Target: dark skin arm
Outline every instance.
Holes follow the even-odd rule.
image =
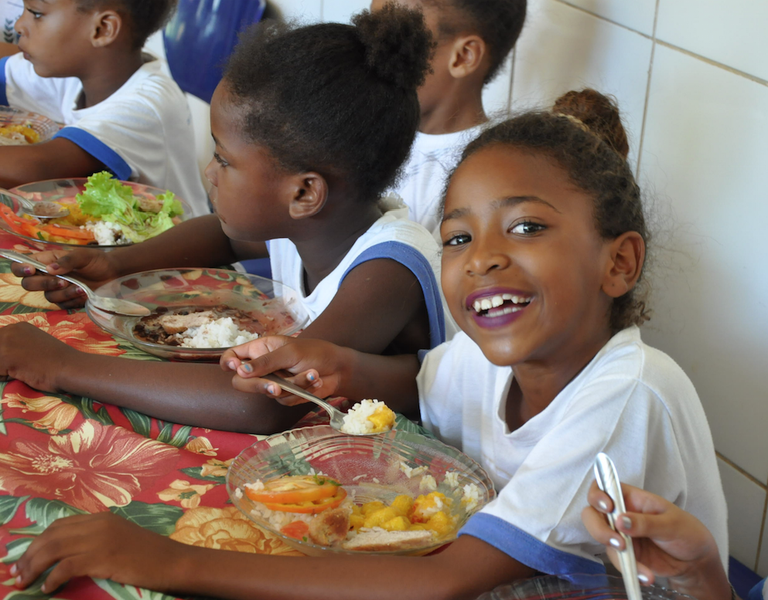
[[[0,58],[1,58],[15,54],[19,52],[18,46],[14,44],[4,42],[0,42]]]
[[[63,138],[57,138],[49,141],[31,145],[9,146],[0,146],[0,186],[8,188],[31,182],[50,179],[88,176],[103,169],[105,165],[71,141]]]
[[[70,579],[79,576],[90,576],[177,594],[190,594],[248,600],[255,598],[270,600],[305,598],[335,600],[447,599],[471,599],[499,584],[534,575],[534,571],[486,543],[469,535],[462,536],[441,553],[427,557],[369,556],[281,557],[217,550],[186,546],[143,529],[109,513],[59,519],[32,543],[13,571],[21,587],[29,586],[47,567],[57,564],[48,576],[43,590],[50,593]]]
[[[33,387],[44,391],[73,393],[136,410],[160,419],[210,428],[257,433],[271,433],[289,428],[311,407],[301,406],[285,408],[266,396],[233,390],[230,375],[215,365],[136,361],[78,352],[28,324],[20,323],[0,329],[0,373],[23,381]],[[320,317],[304,330],[302,337],[317,337],[352,346],[367,352],[383,352],[413,320],[423,322],[423,297],[412,273],[395,261],[380,259],[365,263],[355,268],[345,279],[333,301]],[[416,413],[417,403],[402,407],[405,412]]]

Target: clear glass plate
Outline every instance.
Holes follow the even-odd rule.
[[[546,576],[536,577],[501,586],[480,596],[477,600],[627,600],[628,597],[621,577],[612,575],[575,574],[566,576]],[[694,600],[692,597],[658,585],[640,586],[644,600]]]
[[[386,434],[368,437],[342,435],[326,425],[295,429],[271,436],[244,450],[233,462],[227,474],[227,487],[232,503],[257,525],[282,539],[285,543],[307,555],[318,556],[332,554],[374,554],[317,545],[286,536],[252,511],[254,504],[243,492],[245,484],[290,475],[321,473],[339,481],[358,503],[380,500],[388,505],[400,493],[415,497],[428,492],[419,487],[424,475],[431,475],[437,483],[437,490],[452,499],[451,515],[456,517],[456,528],[450,535],[434,540],[422,547],[406,550],[374,553],[421,555],[431,552],[455,539],[458,530],[474,512],[493,499],[496,494],[489,476],[477,462],[459,451],[433,438],[397,427]],[[461,500],[464,485],[475,484],[479,491],[478,505],[468,512]],[[426,472],[409,478],[401,468],[401,462],[410,467],[426,466]],[[458,472],[458,486],[451,485],[445,480],[448,471]]]
[[[87,178],[71,178],[48,180],[20,185],[10,190],[34,202],[41,201],[54,201],[63,205],[76,204],[75,196],[84,191]],[[49,250],[66,249],[70,250],[83,246],[61,242],[47,241],[27,236],[12,230],[4,220],[0,219],[0,229],[21,239],[37,250]],[[167,191],[147,185],[132,182],[122,181],[121,183],[131,187],[135,195],[153,198]],[[20,207],[15,199],[0,192],[0,201],[13,209],[17,214],[21,214]],[[190,207],[183,199],[176,196],[182,205],[185,214],[180,217],[181,222],[193,213]],[[121,247],[116,245],[104,245],[88,244],[88,248],[98,248],[107,250]]]
[[[252,274],[220,269],[190,268],[153,270],[132,274],[112,281],[98,288],[97,293],[105,297],[125,299],[141,303],[152,310],[162,307],[170,309],[182,307],[205,308],[224,305],[252,313],[255,321],[269,322],[268,334],[291,335],[302,329],[308,321],[308,316],[293,289],[278,282]],[[221,355],[225,348],[190,348],[150,343],[134,336],[134,328],[141,318],[109,314],[94,308],[86,302],[86,311],[90,318],[105,331],[122,338],[148,353],[168,359],[192,361],[216,361]]]
[[[39,137],[39,143],[50,140],[60,128],[56,122],[43,115],[25,110],[6,106],[0,106],[0,128],[18,125],[28,127],[35,131]],[[24,141],[17,141],[5,136],[0,135],[0,145],[24,145],[29,142]]]

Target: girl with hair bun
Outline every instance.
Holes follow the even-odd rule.
[[[258,377],[285,368],[300,382],[312,381],[315,394],[378,398],[391,406],[419,405],[424,426],[481,463],[496,484],[499,496],[468,519],[457,540],[441,552],[430,557],[338,556],[305,559],[217,552],[183,546],[144,531],[110,514],[60,520],[34,542],[14,567],[24,587],[55,563],[44,589],[52,590],[72,576],[87,574],[169,591],[235,598],[392,599],[470,599],[498,585],[536,574],[602,573],[602,546],[591,537],[580,520],[598,451],[611,455],[624,481],[651,490],[695,515],[715,536],[723,563],[728,557],[725,503],[706,417],[691,382],[669,357],[641,342],[638,326],[648,315],[637,284],[642,274],[647,236],[638,186],[626,161],[625,139],[616,107],[602,95],[587,89],[559,101],[554,112],[526,113],[489,129],[467,147],[446,188],[442,221],[442,285],[451,313],[462,330],[449,342],[427,353],[421,365],[416,357],[365,354],[318,340],[266,337],[230,350],[222,358],[222,366],[237,370],[232,383],[239,389],[272,393],[272,383]]]
[[[408,154],[420,117],[416,90],[427,72],[432,43],[420,13],[393,5],[374,15],[364,10],[351,25],[328,23],[293,29],[267,21],[242,38],[212,99],[211,116],[215,153],[205,172],[213,186],[210,195],[217,214],[189,220],[150,241],[106,253],[87,249],[37,254],[54,274],[73,273],[94,285],[147,269],[216,266],[269,255],[274,279],[294,288],[312,320],[301,334],[374,353],[414,353],[445,341],[444,315],[435,270],[439,268],[439,247],[428,231],[407,219],[407,209],[393,209],[380,199]],[[43,391],[67,391],[136,410],[163,420],[225,430],[270,434],[293,426],[309,407],[281,408],[268,397],[232,390],[231,376],[215,365],[138,361],[81,353],[26,323],[0,328],[0,371]],[[13,269],[28,290],[45,290],[47,299],[65,308],[81,306],[85,299],[77,286],[61,287],[60,280],[37,273],[27,264]]]

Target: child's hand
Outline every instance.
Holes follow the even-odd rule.
[[[43,584],[42,591],[49,594],[74,577],[82,576],[109,579],[119,583],[135,585],[159,591],[171,591],[173,584],[169,577],[176,571],[173,561],[183,555],[185,547],[179,543],[144,529],[110,513],[106,512],[93,515],[80,515],[56,520],[38,537],[33,541],[25,553],[11,569],[11,574],[16,576],[16,585],[22,588],[28,587],[48,568],[55,565]]]
[[[0,328],[0,377],[16,379],[22,381],[34,389],[47,392],[61,392],[57,383],[58,376],[63,373],[69,360],[77,351],[45,332],[26,322],[20,322]]]
[[[316,395],[323,397],[334,395],[339,388],[341,377],[341,348],[331,343],[318,340],[301,339],[279,336],[267,336],[227,350],[219,361],[222,369],[236,372],[232,380],[233,388],[250,393],[262,393],[275,398],[285,405],[294,405],[307,401],[293,395],[283,393],[277,384],[258,378],[262,375],[284,371],[283,375],[289,380]]]
[[[632,537],[641,581],[652,584],[655,577],[668,577],[674,588],[689,593],[702,600],[730,600],[730,585],[722,565],[715,540],[707,528],[695,517],[659,496],[633,486],[622,484],[627,512],[615,521],[618,530]],[[616,567],[620,567],[617,551],[624,549],[625,545],[621,537],[610,528],[604,515],[613,510],[612,500],[593,483],[588,494],[589,506],[582,511],[582,519],[588,531],[597,541],[606,545],[610,560]]]
[[[94,289],[117,276],[110,253],[93,249],[81,248],[73,251],[59,250],[43,252],[31,255],[37,260],[47,265],[51,276],[38,272],[30,264],[14,263],[10,269],[15,275],[22,278],[22,288],[31,291],[44,291],[47,300],[66,309],[80,308],[85,304],[86,296],[77,286],[51,275],[73,273],[87,285]]]

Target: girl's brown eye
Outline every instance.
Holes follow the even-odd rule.
[[[515,224],[510,230],[511,234],[512,233],[523,235],[531,235],[547,229],[543,224],[527,221]]]
[[[466,234],[459,234],[453,236],[446,240],[443,244],[445,246],[456,246],[465,244],[471,241],[471,237]]]

